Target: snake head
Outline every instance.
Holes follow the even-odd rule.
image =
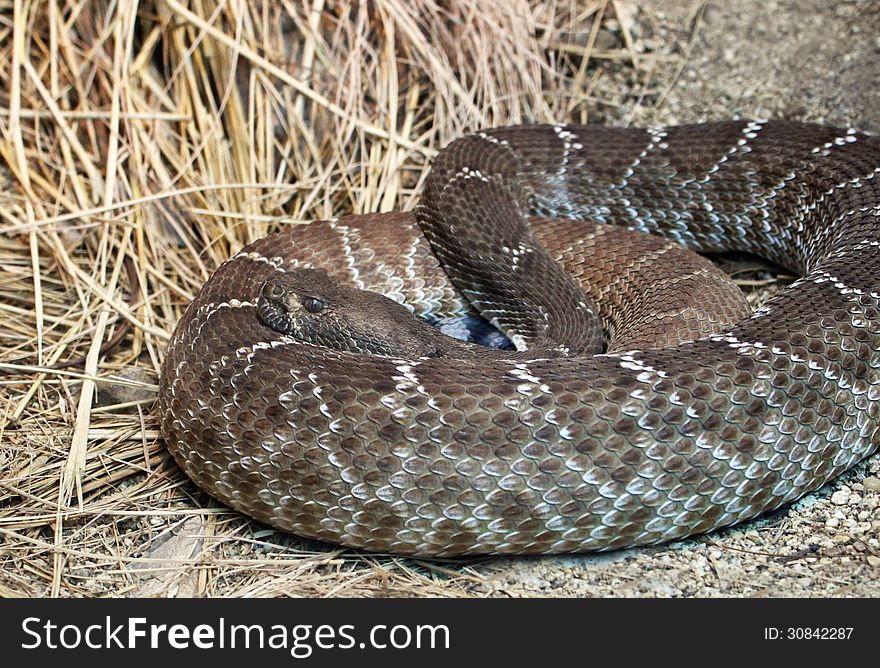
[[[292,336],[305,342],[345,351],[388,356],[410,355],[435,357],[444,355],[445,346],[442,341],[447,338],[416,317],[404,306],[378,293],[357,289],[335,281],[322,270],[299,268],[274,275],[262,284],[257,302],[257,315],[265,325],[282,334]]]
[[[310,341],[308,332],[314,330],[320,321],[332,321],[340,299],[340,285],[331,279],[323,270],[311,269],[295,269],[267,279],[261,287],[257,305],[257,313],[262,322],[279,333],[293,335]]]

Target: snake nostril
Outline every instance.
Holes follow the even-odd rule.
[[[285,292],[283,288],[276,283],[270,281],[266,281],[261,288],[261,295],[268,299],[275,300],[281,300],[284,296]]]

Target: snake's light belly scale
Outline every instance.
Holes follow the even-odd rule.
[[[181,318],[163,361],[159,407],[164,438],[178,463],[198,485],[231,507],[285,531],[354,548],[422,556],[577,552],[654,544],[736,523],[774,509],[818,488],[878,449],[880,431],[880,140],[853,130],[786,122],[734,121],[646,130],[579,126],[531,126],[485,131],[454,142],[436,158],[416,213],[350,217],[287,229],[248,246],[219,268]],[[573,311],[592,309],[589,302],[554,301],[556,270],[545,266],[546,257],[569,262],[577,247],[564,233],[567,220],[590,220],[652,233],[699,251],[739,250],[758,254],[802,276],[755,312],[720,330],[680,345],[628,349],[624,340],[608,352],[592,354],[589,342],[558,354],[460,359],[367,355],[315,346],[265,326],[254,312],[263,282],[294,267],[318,266],[347,284],[381,291],[423,316],[468,312],[465,295],[513,339],[536,318],[564,330]],[[674,267],[662,265],[652,284],[674,281]],[[527,216],[550,217],[545,226],[529,232]]]

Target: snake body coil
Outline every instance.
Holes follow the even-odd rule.
[[[180,320],[165,357],[161,378],[160,411],[164,438],[177,461],[197,484],[231,507],[285,531],[357,548],[422,556],[574,552],[653,544],[730,525],[779,507],[826,483],[877,449],[880,437],[880,140],[852,130],[786,122],[739,121],[644,130],[580,126],[530,126],[483,131],[454,142],[436,158],[416,213],[356,216],[286,229],[245,248],[216,270]],[[422,316],[436,318],[473,312],[465,297],[524,352],[452,358],[444,354],[369,355],[317,345],[265,325],[257,313],[261,290],[271,278],[308,266],[321,267],[335,280],[384,293]],[[734,297],[721,306],[715,334],[701,331],[702,267],[689,267],[695,283],[678,285],[669,240],[698,251],[738,250],[757,254],[802,276],[757,311],[744,317]],[[586,297],[576,289],[589,247],[609,258],[619,254],[636,287],[600,286]],[[655,346],[644,330],[645,317],[697,323],[680,337],[688,343]],[[613,227],[584,227],[577,219],[607,223],[667,238],[620,246]],[[606,298],[627,292],[640,310]],[[654,258],[650,277],[642,269],[646,254]],[[613,344],[601,353],[602,332]]]

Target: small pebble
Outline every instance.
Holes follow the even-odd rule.
[[[832,494],[831,498],[831,502],[836,505],[847,505],[849,498],[849,492],[846,490],[838,490]]]
[[[875,492],[880,492],[880,478],[874,477],[866,477],[862,482],[863,487],[866,491]]]

